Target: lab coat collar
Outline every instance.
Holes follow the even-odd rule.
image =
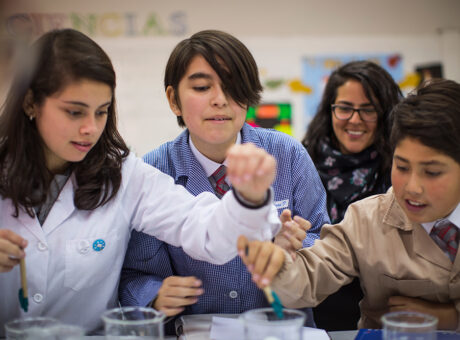
[[[75,176],[72,172],[72,174],[67,181],[50,211],[42,227],[45,234],[50,234],[55,229],[71,215],[75,209],[74,202],[74,193],[77,186]]]

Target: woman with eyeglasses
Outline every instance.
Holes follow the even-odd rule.
[[[341,66],[331,74],[327,83],[317,112],[310,124],[303,142],[316,166],[327,193],[328,211],[333,225],[342,220],[348,205],[356,201],[375,194],[384,193],[390,187],[391,149],[388,141],[390,129],[389,117],[393,106],[399,102],[402,97],[401,91],[389,73],[377,64],[367,61],[354,61]],[[330,296],[314,309],[315,321],[318,327],[330,330],[356,329],[360,314],[358,303],[363,296],[357,279],[349,285],[344,287],[336,293]]]

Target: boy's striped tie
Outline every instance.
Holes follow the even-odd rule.
[[[226,167],[222,164],[209,178],[210,181],[212,185],[217,196],[217,197],[221,198],[230,188],[228,184],[225,182],[226,172]]]
[[[435,225],[430,233],[430,235],[433,239],[438,245],[449,257],[452,262],[454,262],[456,256],[459,243],[459,238],[460,234],[458,228],[452,223],[448,223],[443,225]]]

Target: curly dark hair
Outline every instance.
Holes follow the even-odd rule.
[[[368,61],[355,61],[343,65],[334,71],[330,76],[323,93],[322,99],[316,114],[310,123],[305,136],[302,142],[307,149],[314,163],[318,159],[321,152],[320,148],[320,144],[327,136],[338,148],[338,142],[332,127],[332,118],[331,105],[335,102],[337,95],[337,89],[348,81],[353,80],[360,82],[368,99],[374,106],[378,113],[377,127],[375,136],[374,145],[383,160],[378,173],[382,174],[390,171],[391,165],[392,151],[388,142],[390,133],[390,113],[392,109],[402,98],[402,94],[398,86],[387,71],[375,63]]]
[[[70,168],[75,175],[78,186],[74,194],[74,202],[77,209],[91,210],[103,205],[116,195],[121,183],[121,169],[123,160],[130,152],[117,129],[114,91],[116,84],[116,77],[110,58],[92,39],[73,29],[63,29],[47,32],[35,42],[24,56],[6,99],[0,118],[0,193],[3,198],[10,198],[15,208],[16,218],[21,207],[32,217],[35,215],[33,207],[44,203],[53,175],[47,168],[41,138],[36,127],[35,121],[30,121],[23,108],[26,94],[30,92],[34,104],[41,105],[46,98],[56,93],[72,82],[84,79],[92,80],[106,84],[113,90],[112,102],[108,110],[107,123],[99,140],[82,161],[70,164]],[[42,193],[37,197],[34,192]]]

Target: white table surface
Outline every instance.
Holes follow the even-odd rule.
[[[333,340],[354,340],[355,337],[358,331],[356,330],[350,330],[348,331],[338,331],[328,332],[329,337]],[[209,331],[208,333],[194,334],[190,334],[187,336],[181,335],[183,336],[178,337],[179,340],[210,340],[209,335]],[[165,340],[168,339],[174,339],[176,338],[170,337],[166,337]]]
[[[89,340],[105,340],[105,336],[86,336],[82,339]],[[177,340],[177,337],[175,336],[166,336],[165,335],[164,340]]]
[[[210,334],[211,321],[213,316],[229,317],[234,318],[239,316],[236,314],[198,314],[194,315],[187,315],[180,318],[176,321],[176,328],[178,323],[182,325],[184,330],[184,334],[178,337],[179,340],[211,340],[209,336]],[[355,337],[358,331],[356,330],[351,330],[349,331],[344,331],[328,332],[329,337],[333,340],[354,340]]]
[[[332,332],[328,333],[331,337],[332,340],[353,340],[355,335],[357,331],[342,331],[338,332]],[[81,339],[88,340],[105,340],[105,336],[86,336]],[[165,336],[164,340],[177,340],[186,339],[183,337],[169,336]],[[209,340],[209,336],[204,336],[200,337],[195,337],[192,339],[201,340]],[[5,338],[0,338],[0,340],[1,340]]]

